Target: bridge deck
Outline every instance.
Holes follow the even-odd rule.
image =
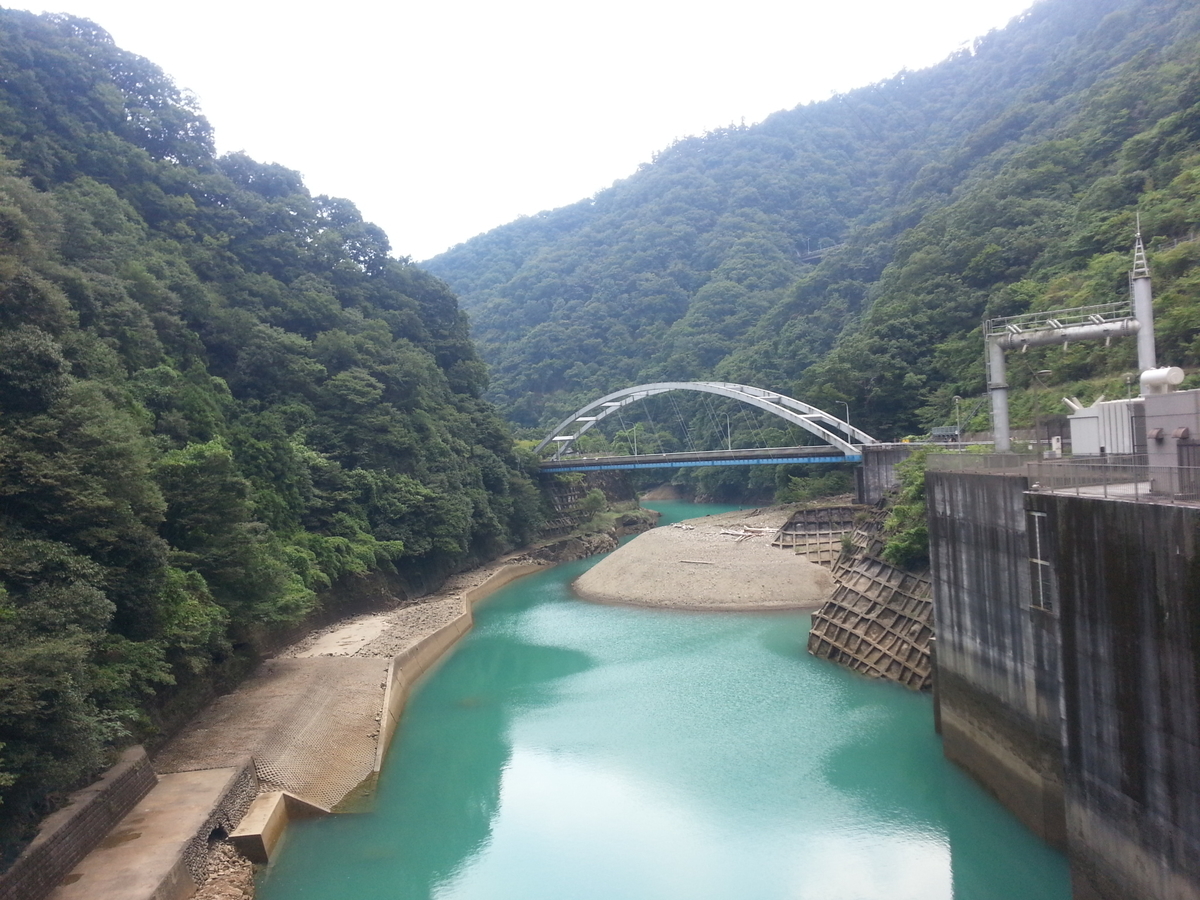
[[[540,465],[541,471],[590,471],[628,469],[670,468],[696,466],[764,465],[768,464],[861,462],[861,455],[847,455],[830,446],[809,446],[803,447],[697,451],[629,456],[572,456],[556,460],[545,460]]]

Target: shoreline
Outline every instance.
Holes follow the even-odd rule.
[[[317,629],[278,651],[271,659],[328,657],[333,656],[379,657],[395,656],[450,620],[458,610],[455,603],[471,606],[522,575],[556,565],[530,557],[531,548],[524,548],[452,576],[439,588],[413,601],[385,611],[362,614]]]
[[[828,570],[771,543],[792,512],[792,507],[772,507],[764,509],[740,510],[691,519],[639,535],[577,578],[571,585],[572,592],[583,601],[618,606],[631,606],[698,612],[735,612],[814,611],[826,602],[834,586]]]
[[[527,547],[448,578],[441,588],[396,609],[357,616],[317,629],[263,661],[252,676],[197,716],[154,757],[155,770],[209,768],[214,760],[208,755],[212,744],[253,749],[254,742],[263,740],[251,730],[265,717],[271,732],[290,727],[313,684],[296,675],[314,666],[367,664],[372,659],[386,665],[375,687],[371,716],[362,718],[357,739],[370,758],[369,771],[333,805],[339,812],[349,812],[362,805],[364,785],[373,787],[411,689],[428,670],[438,664],[473,625],[472,608],[503,587],[524,576],[555,565],[529,556]],[[207,859],[208,874],[193,896],[196,900],[254,900],[256,865],[227,838],[212,844]],[[282,824],[273,810],[265,817],[265,829],[253,827],[242,836],[268,853],[286,829],[286,813]],[[327,757],[309,757],[302,767],[309,778],[343,774],[345,761]],[[263,709],[260,697],[264,690],[288,709],[286,715],[270,721],[272,708]],[[272,785],[260,779],[258,799],[270,803]],[[188,753],[189,735],[195,750]],[[241,819],[250,824],[249,810]],[[259,681],[271,683],[260,689]]]

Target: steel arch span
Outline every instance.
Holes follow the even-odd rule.
[[[708,393],[737,400],[767,411],[816,435],[844,454],[851,456],[859,456],[861,444],[879,444],[876,439],[846,422],[817,408],[777,392],[740,384],[717,382],[664,382],[634,386],[611,393],[590,403],[562,421],[534,450],[538,453],[552,443],[558,444],[553,458],[560,458],[574,441],[609,415],[624,407],[654,395],[680,390]]]

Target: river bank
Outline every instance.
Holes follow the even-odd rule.
[[[353,665],[348,671],[329,667],[340,659],[384,662],[405,655],[464,620],[469,624],[471,606],[517,578],[542,568],[612,550],[621,537],[652,527],[658,514],[642,510],[608,513],[596,529],[527,547],[449,578],[440,589],[397,608],[356,616],[315,630],[267,659],[247,682],[206,709],[156,755],[154,763],[158,772],[174,772],[218,766],[238,756],[280,755],[273,736],[280,732],[305,733],[304,743],[330,746],[336,737],[337,752],[285,753],[292,768],[301,770],[306,783],[339,793],[347,772],[388,741],[378,710],[388,704],[386,679]],[[254,897],[253,865],[223,840],[213,843],[207,862],[208,876],[195,895],[200,900],[250,900]],[[336,735],[313,734],[329,730],[330,706],[337,720]],[[317,663],[326,666],[313,681],[311,667]]]
[[[326,704],[307,702],[315,688],[332,692],[342,714],[353,704],[353,694],[370,693],[355,722],[339,722],[339,753],[306,754],[299,763],[310,784],[335,780],[349,768],[345,745],[362,744],[360,758],[385,740],[378,710],[387,704],[386,685],[378,678],[368,678],[369,685],[339,679],[339,672],[321,672],[319,686],[306,677],[308,664],[335,658],[392,659],[411,650],[469,612],[471,606],[520,576],[553,564],[518,552],[450,578],[443,587],[415,603],[390,611],[363,615],[318,629],[263,663],[259,671],[240,688],[220,699],[196,718],[154,759],[156,771],[177,771],[210,767],[241,753],[255,754],[271,732],[282,730],[312,731],[319,723],[297,729],[297,719],[308,715],[305,706],[315,706],[322,715]],[[227,839],[212,843],[206,863],[207,877],[194,896],[198,900],[254,900],[254,864],[231,846]],[[376,710],[367,719],[362,712]]]
[[[415,648],[468,614],[472,605],[519,577],[551,564],[518,552],[450,578],[441,589],[399,609],[359,616],[316,630],[264,662],[252,679],[202,712],[154,758],[156,771],[178,771],[211,767],[239,754],[279,756],[272,737],[279,732],[304,733],[303,743],[329,747],[336,741],[336,752],[290,754],[289,761],[308,784],[349,786],[366,771],[366,762],[388,738],[381,726],[381,710],[388,702],[384,668],[377,674],[323,668],[341,658],[350,662],[392,659]],[[194,895],[197,900],[254,900],[254,864],[224,840],[212,843],[206,863],[207,878]],[[310,668],[321,665],[315,684]],[[329,694],[314,703],[313,694]],[[320,736],[331,727],[336,734]]]

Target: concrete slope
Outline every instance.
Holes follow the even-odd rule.
[[[332,807],[372,773],[379,734],[379,723],[389,662],[386,658],[332,657],[270,660],[236,692],[219,698],[154,758],[155,769],[162,774],[225,766],[246,755],[253,756],[258,776],[264,787],[285,790],[321,806]]]

